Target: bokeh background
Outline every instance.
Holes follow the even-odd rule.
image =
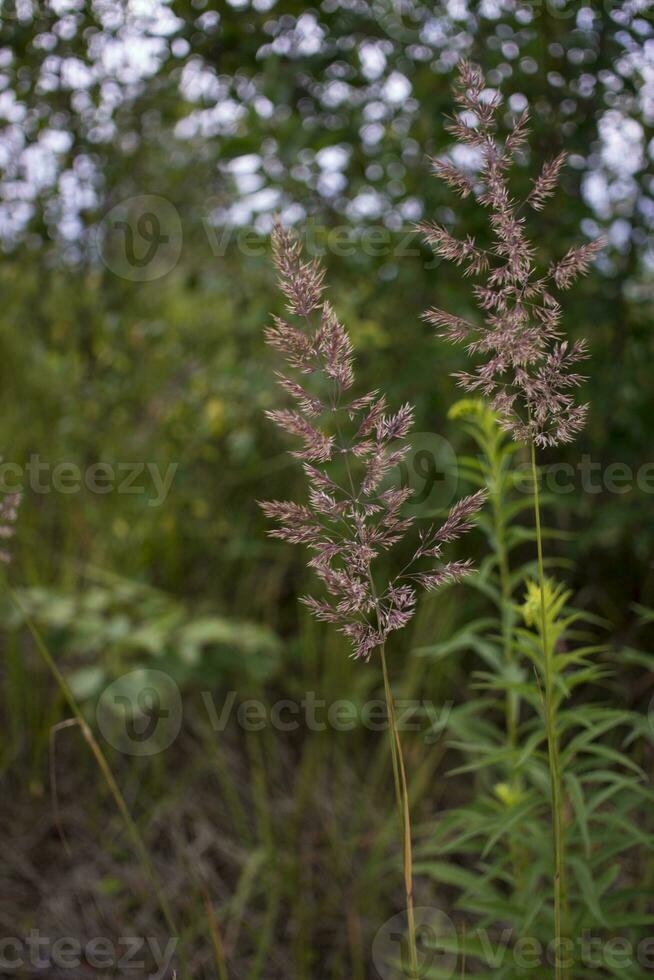
[[[422,245],[412,226],[425,216],[474,234],[484,220],[473,203],[456,199],[430,175],[429,156],[447,150],[453,68],[463,55],[479,63],[512,112],[532,108],[532,153],[515,175],[517,193],[543,161],[565,148],[571,156],[554,203],[529,226],[545,265],[579,241],[604,233],[610,242],[589,276],[564,298],[569,334],[588,338],[590,423],[576,444],[555,457],[575,468],[571,492],[551,494],[549,517],[577,602],[606,621],[611,644],[648,650],[647,607],[654,606],[654,464],[653,422],[654,298],[654,27],[650,0],[501,0],[430,2],[411,0],[326,0],[315,7],[286,0],[3,0],[0,25],[0,443],[5,462],[20,467],[25,491],[9,576],[91,721],[108,683],[136,669],[160,670],[172,677],[184,703],[182,728],[167,750],[143,757],[105,746],[182,923],[197,977],[215,975],[205,898],[213,902],[233,977],[369,977],[371,936],[402,905],[385,738],[360,727],[353,731],[247,731],[233,720],[217,732],[205,699],[221,708],[229,691],[270,704],[284,697],[380,697],[379,669],[349,661],[344,643],[310,621],[297,602],[308,577],[298,550],[267,539],[256,499],[302,496],[301,479],[281,437],[262,414],[280,399],[262,327],[284,308],[271,271],[268,236],[274,211],[300,230],[328,267],[329,295],[356,343],[361,390],[383,383],[392,403],[414,402],[422,448],[447,443],[468,452],[465,432],[447,417],[463,355],[435,337],[420,315],[431,304],[465,315],[473,309],[469,284]],[[4,936],[39,928],[49,935],[164,935],[165,928],[85,743],[76,728],[52,728],[69,715],[11,599],[2,602],[0,771],[5,882],[0,885],[0,925]],[[479,607],[479,597],[462,586],[424,602],[414,627],[393,646],[392,669],[402,692],[461,702],[476,655],[463,644],[450,657],[424,658],[411,652],[444,640]],[[416,807],[424,821],[467,792],[463,781],[445,778],[447,747],[410,743]],[[624,705],[646,710],[652,691],[651,668],[631,677],[627,666],[620,686]],[[602,481],[610,463],[629,468],[618,490]],[[103,492],[87,476],[99,462],[109,466]],[[152,476],[169,472],[172,483],[160,494]]]

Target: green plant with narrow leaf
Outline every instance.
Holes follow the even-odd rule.
[[[563,814],[558,844],[565,857],[560,890],[566,939],[561,967],[566,977],[643,976],[638,959],[654,918],[640,870],[651,855],[654,838],[644,829],[654,799],[633,744],[646,738],[642,716],[613,708],[609,685],[616,669],[611,650],[597,639],[602,622],[590,613],[569,608],[571,594],[549,577],[544,592],[533,578],[534,562],[521,563],[519,546],[534,533],[519,523],[522,513],[534,504],[530,494],[515,497],[519,479],[514,450],[483,403],[466,400],[453,408],[481,452],[461,460],[464,475],[475,484],[487,483],[491,505],[481,524],[491,549],[472,585],[490,600],[491,613],[470,622],[450,642],[421,651],[438,658],[455,651],[477,654],[484,666],[473,674],[473,696],[449,715],[450,746],[462,759],[452,774],[474,774],[477,780],[469,803],[451,810],[426,832],[418,852],[417,870],[456,890],[455,904],[466,926],[458,947],[465,952],[468,975],[513,978],[526,968],[525,949],[533,950],[531,976],[549,976],[554,958],[551,940],[554,908],[551,785],[551,766],[562,795],[556,807]],[[624,955],[617,973],[615,948],[633,948],[632,962]]]
[[[484,712],[471,712],[468,703],[453,709],[450,717],[451,727],[461,739],[489,747],[505,762],[497,765],[503,778],[513,784],[512,752],[517,746],[517,732],[520,716],[520,696],[517,689],[525,674],[525,665],[520,663],[515,637],[516,599],[527,576],[536,572],[536,562],[525,551],[535,540],[535,530],[526,522],[533,507],[530,478],[518,464],[519,448],[500,426],[496,415],[482,399],[464,398],[450,408],[449,418],[458,421],[477,451],[458,455],[458,476],[473,487],[488,489],[488,506],[477,522],[487,541],[488,552],[479,565],[479,570],[467,583],[483,597],[485,608],[480,616],[468,620],[458,631],[441,642],[418,650],[420,654],[437,659],[467,650],[474,651],[494,675],[503,677],[507,694],[489,698]],[[542,534],[551,539],[563,536],[562,532],[543,527]],[[547,565],[553,567],[564,564],[560,559],[552,558]]]

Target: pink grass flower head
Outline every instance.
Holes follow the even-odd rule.
[[[464,267],[464,275],[479,278],[473,290],[484,321],[479,326],[439,309],[428,310],[424,317],[452,342],[466,342],[468,353],[483,359],[474,371],[456,374],[459,383],[465,390],[479,392],[489,399],[503,426],[519,441],[533,441],[538,447],[570,442],[584,425],[588,406],[575,402],[574,391],[585,379],[574,370],[577,363],[587,357],[585,341],[567,342],[560,329],[561,307],[551,290],[568,288],[577,277],[585,272],[605,241],[597,240],[572,249],[542,274],[534,266],[535,248],[525,235],[524,208],[540,212],[554,192],[566,155],[562,153],[544,165],[525,201],[518,202],[511,195],[506,177],[516,151],[527,141],[528,110],[513,121],[513,128],[502,142],[497,135],[497,115],[501,105],[500,94],[487,88],[483,72],[464,61],[460,66],[454,94],[459,111],[447,128],[460,142],[473,149],[481,168],[476,174],[466,174],[449,160],[433,160],[434,172],[464,198],[471,194],[489,213],[489,222],[494,244],[488,249],[480,248],[473,238],[458,239],[442,226],[428,221],[418,226],[437,254]]]
[[[298,318],[297,326],[277,317],[266,331],[266,341],[284,356],[291,373],[277,375],[281,388],[293,398],[296,407],[266,412],[269,418],[301,442],[294,454],[302,463],[308,482],[308,499],[304,503],[273,501],[260,504],[265,514],[279,523],[270,536],[306,546],[313,553],[308,563],[325,586],[325,597],[304,596],[302,600],[319,620],[333,623],[353,643],[353,656],[367,660],[392,631],[405,627],[414,614],[419,586],[430,590],[463,577],[472,568],[469,561],[446,562],[442,549],[470,528],[485,496],[480,492],[456,503],[443,525],[421,531],[411,561],[398,575],[382,584],[375,576],[375,561],[406,535],[414,521],[401,512],[412,490],[384,486],[384,478],[410,450],[405,438],[413,423],[413,409],[407,403],[394,413],[388,409],[384,395],[378,390],[354,396],[354,354],[349,337],[329,302],[323,299],[324,271],[317,261],[304,261],[299,241],[277,221],[272,234],[273,256],[290,314]]]

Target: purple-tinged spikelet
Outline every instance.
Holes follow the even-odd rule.
[[[502,424],[519,440],[531,440],[540,447],[571,441],[586,421],[587,406],[576,404],[573,392],[585,379],[572,368],[587,355],[584,343],[567,344],[560,331],[561,308],[550,289],[567,289],[576,277],[584,273],[604,243],[601,239],[573,249],[540,276],[533,263],[535,249],[525,235],[523,211],[524,206],[540,212],[554,192],[566,155],[561,153],[543,167],[524,203],[512,199],[506,177],[515,150],[526,142],[528,117],[526,109],[514,122],[512,130],[502,142],[498,141],[496,115],[502,101],[498,93],[489,93],[483,73],[464,60],[460,66],[454,95],[460,114],[446,127],[462,142],[475,149],[481,160],[481,172],[473,176],[461,172],[451,161],[435,160],[434,172],[464,198],[472,193],[487,210],[494,243],[490,249],[481,249],[473,238],[457,239],[447,229],[428,221],[419,226],[427,241],[440,256],[465,267],[464,276],[486,276],[472,291],[485,318],[480,326],[438,309],[428,310],[424,317],[444,336],[456,343],[466,342],[468,353],[484,358],[475,371],[456,374],[459,384],[468,391],[477,391],[489,399]]]
[[[383,488],[384,478],[406,455],[409,447],[405,440],[413,421],[413,408],[406,403],[395,413],[389,411],[385,397],[378,389],[352,399],[349,392],[354,382],[354,361],[351,340],[330,304],[322,299],[324,272],[316,261],[304,261],[299,242],[277,222],[272,236],[274,260],[290,312],[301,318],[301,326],[294,326],[276,318],[266,332],[266,341],[284,356],[290,368],[303,376],[302,380],[277,373],[280,385],[294,400],[296,408],[271,411],[266,414],[284,430],[301,439],[303,447],[292,454],[301,460],[308,480],[308,502],[273,501],[260,504],[265,514],[281,526],[269,533],[276,538],[307,546],[313,554],[308,563],[325,586],[326,598],[305,596],[302,600],[319,620],[332,623],[351,640],[356,658],[368,659],[392,631],[405,627],[415,612],[418,585],[429,590],[459,579],[472,570],[469,562],[445,562],[441,549],[469,529],[485,498],[481,492],[456,503],[443,525],[422,532],[411,562],[400,574],[384,584],[374,579],[374,561],[404,537],[414,520],[401,514],[411,489]]]

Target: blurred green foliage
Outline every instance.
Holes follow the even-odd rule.
[[[199,595],[274,624],[279,600],[294,591],[287,566],[299,560],[264,542],[254,500],[292,480],[276,436],[261,421],[261,410],[274,398],[270,360],[260,341],[269,310],[280,310],[267,260],[266,208],[290,209],[327,252],[331,297],[352,331],[359,357],[362,387],[385,381],[391,399],[416,401],[419,430],[450,433],[443,418],[455,391],[449,375],[462,361],[420,323],[421,310],[434,302],[465,315],[472,310],[471,293],[455,269],[436,264],[410,231],[420,212],[474,232],[478,220],[473,203],[463,202],[452,215],[452,198],[429,174],[427,156],[448,147],[443,115],[450,111],[450,70],[460,53],[477,58],[506,95],[529,100],[533,112],[534,159],[526,161],[518,194],[541,159],[565,147],[572,155],[555,208],[532,227],[545,263],[585,235],[607,227],[613,243],[600,269],[565,300],[568,330],[589,337],[591,425],[566,459],[575,467],[584,453],[603,466],[616,461],[636,469],[647,460],[653,404],[648,365],[652,354],[651,194],[650,25],[639,4],[450,5],[325,3],[314,11],[299,3],[196,3],[3,5],[0,39],[8,104],[4,177],[5,255],[2,267],[2,403],[0,440],[6,459],[23,465],[33,452],[49,462],[178,464],[171,491],[162,506],[152,508],[148,494],[28,494],[22,519],[19,564],[27,580],[74,583],[80,564],[90,562],[188,596]],[[631,601],[652,602],[650,494],[585,493],[576,478],[574,493],[561,496],[561,522],[575,529],[581,582],[621,629],[629,624]],[[119,200],[154,193],[173,203],[181,219],[181,253],[174,271],[152,282],[130,282],[102,264],[112,232],[102,218]],[[633,164],[621,171],[605,129],[612,122],[618,132],[634,133]],[[339,150],[337,170],[329,170],[320,152]],[[119,46],[140,45],[139,54],[110,55]],[[37,149],[46,154],[40,170],[28,155]],[[334,247],[347,233],[354,247]],[[246,240],[242,222],[255,222]],[[601,191],[588,195],[590,177]]]

